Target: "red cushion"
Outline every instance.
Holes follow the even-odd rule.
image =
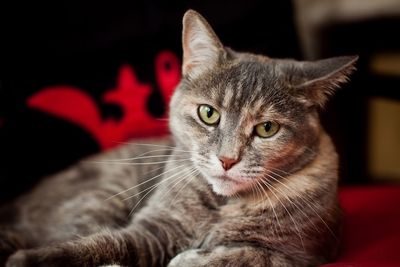
[[[324,267],[351,267],[385,267],[400,266],[400,186],[371,186],[367,187],[345,187],[340,189],[340,200],[344,211],[345,221],[344,230],[342,240],[342,247],[341,254],[337,262],[333,264],[324,265]]]

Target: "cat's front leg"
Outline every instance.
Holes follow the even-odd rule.
[[[131,262],[135,254],[135,250],[128,245],[122,234],[118,233],[105,232],[80,239],[76,241],[63,243],[53,246],[18,251],[9,258],[6,264],[6,267],[79,267],[95,267],[108,264],[119,263],[126,265]]]
[[[268,250],[264,248],[244,245],[238,247],[218,246],[212,250],[198,249],[192,249],[184,251],[173,258],[168,265],[168,267],[246,267],[250,266],[259,267],[281,267],[304,266],[300,263],[294,262],[288,257],[278,252]]]
[[[138,220],[133,224],[126,228],[121,230],[107,231],[70,242],[62,243],[56,246],[29,250],[23,250],[19,251],[10,257],[5,267],[48,267],[52,266],[63,267],[97,267],[102,265],[117,264],[124,266],[136,266],[140,267],[155,266],[165,266],[176,253],[176,251],[181,249],[186,246],[188,238],[186,233],[179,222],[165,215],[161,217],[153,217],[149,216]]]
[[[83,263],[82,259],[77,259],[74,261],[72,261],[71,255],[62,250],[55,248],[47,248],[41,249],[21,250],[14,254],[9,260],[6,265],[6,267],[29,267],[27,266],[36,267],[38,266],[43,267],[52,267],[75,266],[87,266],[88,262]],[[112,265],[104,265],[98,266],[94,265],[94,267],[124,267],[120,265],[110,264]]]

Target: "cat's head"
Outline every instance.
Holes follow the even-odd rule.
[[[314,158],[317,152],[321,128],[318,116],[318,108],[324,105],[327,99],[341,83],[346,81],[354,66],[357,56],[338,57],[312,62],[276,59],[258,55],[236,52],[223,46],[214,32],[204,18],[190,9],[183,18],[183,63],[182,68],[183,78],[172,99],[170,109],[170,127],[177,143],[191,152],[191,159],[196,167],[212,186],[213,190],[219,194],[229,196],[251,189],[256,183],[260,183],[273,172],[281,175],[294,172],[302,168]]]

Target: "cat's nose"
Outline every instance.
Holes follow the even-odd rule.
[[[228,158],[223,156],[220,156],[219,159],[221,162],[222,166],[225,170],[229,170],[230,169],[238,162],[239,162],[239,159]]]

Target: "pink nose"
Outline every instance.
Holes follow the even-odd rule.
[[[240,159],[234,159],[221,156],[222,157],[219,157],[220,162],[221,160],[222,166],[225,170],[228,170],[232,168],[239,160]]]

